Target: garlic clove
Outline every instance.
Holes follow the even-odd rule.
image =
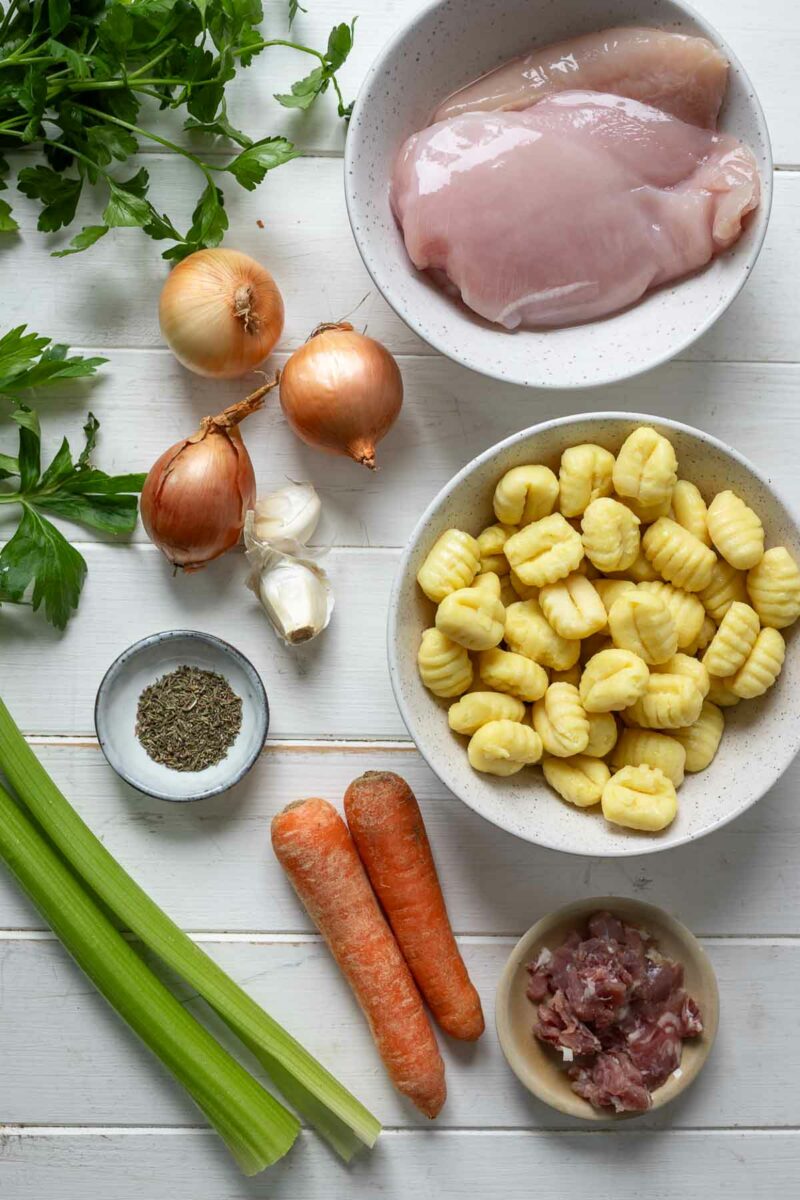
[[[311,640],[326,628],[330,620],[334,605],[332,590],[326,573],[313,562],[275,553],[258,574],[257,593],[261,603],[276,632],[287,644],[294,645]]]
[[[294,542],[305,546],[314,532],[321,516],[321,503],[315,488],[310,483],[292,483],[256,501],[253,532],[260,541],[271,544]]]

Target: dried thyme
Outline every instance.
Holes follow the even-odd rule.
[[[151,759],[170,768],[180,771],[202,771],[221,761],[235,741],[242,725],[242,701],[222,675],[195,667],[183,665],[160,678],[141,693],[137,709],[136,736]]]

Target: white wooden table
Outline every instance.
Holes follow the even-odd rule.
[[[261,258],[275,273],[287,302],[287,323],[278,364],[317,323],[343,316],[368,294],[357,316],[399,356],[407,394],[402,420],[381,448],[378,475],[305,449],[288,431],[274,402],[245,429],[263,493],[289,477],[314,479],[322,493],[337,607],[332,627],[318,643],[292,652],[278,646],[254,600],[242,588],[243,560],[233,554],[196,576],[176,578],[139,528],[129,549],[85,537],[90,572],[79,614],[62,637],[24,610],[0,612],[0,689],[49,769],[100,837],[165,908],[374,1110],[387,1127],[377,1149],[347,1170],[309,1133],[282,1164],[252,1181],[240,1178],[218,1139],[202,1127],[192,1105],[105,1005],[4,874],[0,881],[0,1193],[7,1200],[191,1200],[443,1197],[506,1200],[567,1194],[678,1199],[709,1193],[750,1200],[795,1195],[800,1171],[800,1043],[796,1021],[800,975],[800,762],[757,808],[716,835],[670,854],[616,861],[569,858],[524,844],[492,828],[447,794],[410,745],[391,694],[384,654],[385,603],[399,551],[424,505],[465,461],[500,437],[546,417],[607,406],[674,416],[711,431],[748,454],[800,509],[800,333],[797,276],[800,239],[800,136],[796,66],[800,52],[800,13],[794,0],[697,0],[745,61],[767,111],[778,166],[771,231],[751,282],[724,319],[681,359],[625,386],[583,393],[528,393],[474,376],[436,356],[397,320],[372,287],[350,237],[341,190],[343,131],[326,102],[306,120],[282,112],[268,98],[305,68],[289,52],[262,56],[236,87],[231,117],[247,129],[290,133],[306,153],[251,194],[229,188],[230,243]],[[722,985],[722,1019],[717,1049],[695,1088],[666,1110],[607,1132],[564,1119],[527,1096],[504,1065],[492,1026],[492,991],[514,938],[541,914],[575,897],[605,893],[641,896],[673,911],[704,939]],[[268,846],[269,817],[288,800],[315,793],[338,802],[351,777],[381,766],[403,773],[423,804],[454,923],[487,1011],[489,1030],[476,1048],[446,1044],[449,1101],[433,1129],[392,1092],[354,1002],[284,881]],[[155,303],[165,271],[156,247],[135,231],[116,230],[85,255],[63,261],[48,258],[49,238],[35,232],[35,212],[24,213],[22,236],[2,251],[2,328],[19,322],[110,358],[97,385],[39,401],[46,433],[78,428],[88,402],[104,424],[99,459],[108,470],[145,469],[166,446],[244,391],[187,375],[160,344]],[[190,625],[231,638],[257,664],[269,691],[273,715],[269,747],[246,783],[222,799],[184,807],[152,801],[125,788],[105,764],[92,733],[95,688],[114,655],[145,633]],[[356,49],[342,77],[351,95],[379,46],[418,0],[362,2]],[[185,163],[148,153],[155,188],[174,217],[187,218],[198,184]],[[351,12],[344,0],[313,0],[295,28],[313,46]],[[284,28],[284,4],[267,0],[272,33]]]

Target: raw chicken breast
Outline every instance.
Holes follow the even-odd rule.
[[[420,269],[442,274],[475,313],[506,328],[569,325],[601,317],[637,301],[647,290],[695,271],[740,236],[743,216],[758,205],[760,186],[756,163],[750,150],[732,137],[700,129],[633,100],[591,92],[565,92],[518,113],[473,113],[441,122],[408,138],[395,163],[390,200],[411,260]]]
[[[702,128],[714,128],[726,89],[728,62],[708,39],[647,28],[622,27],[576,37],[539,49],[505,64],[450,96],[436,111],[433,122],[472,111],[521,111],[545,97],[568,90],[593,90],[636,99]]]

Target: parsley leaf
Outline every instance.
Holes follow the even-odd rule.
[[[0,394],[15,397],[27,389],[49,385],[65,379],[72,379],[91,376],[107,360],[101,357],[85,358],[80,356],[68,357],[67,346],[50,344],[50,339],[31,332],[26,332],[26,325],[19,325],[0,338]]]
[[[322,64],[311,71],[308,75],[292,84],[291,92],[287,94],[276,94],[275,99],[284,107],[306,110],[327,90],[329,85],[335,78],[336,71],[341,67],[348,57],[353,45],[355,20],[349,25],[343,23],[334,27],[329,36],[326,52],[322,57]],[[345,108],[340,98],[338,111],[341,116],[349,115],[352,105]]]
[[[16,532],[0,553],[0,591],[5,599],[21,603],[27,590],[33,584],[31,602],[35,612],[42,604],[47,618],[57,629],[64,629],[78,602],[87,571],[86,561],[52,523],[39,515],[32,508],[26,507]]]
[[[268,171],[298,156],[299,152],[290,141],[282,137],[267,137],[249,146],[227,165],[226,170],[233,174],[241,186],[251,191],[261,182]]]
[[[84,251],[93,245],[109,231],[109,226],[105,225],[84,226],[81,231],[73,237],[68,247],[61,250],[52,252],[50,256],[59,258]]]
[[[55,231],[73,220],[82,188],[82,179],[62,176],[50,167],[40,166],[20,169],[16,183],[20,191],[27,197],[40,200],[44,204],[37,223],[38,230],[50,232]]]

